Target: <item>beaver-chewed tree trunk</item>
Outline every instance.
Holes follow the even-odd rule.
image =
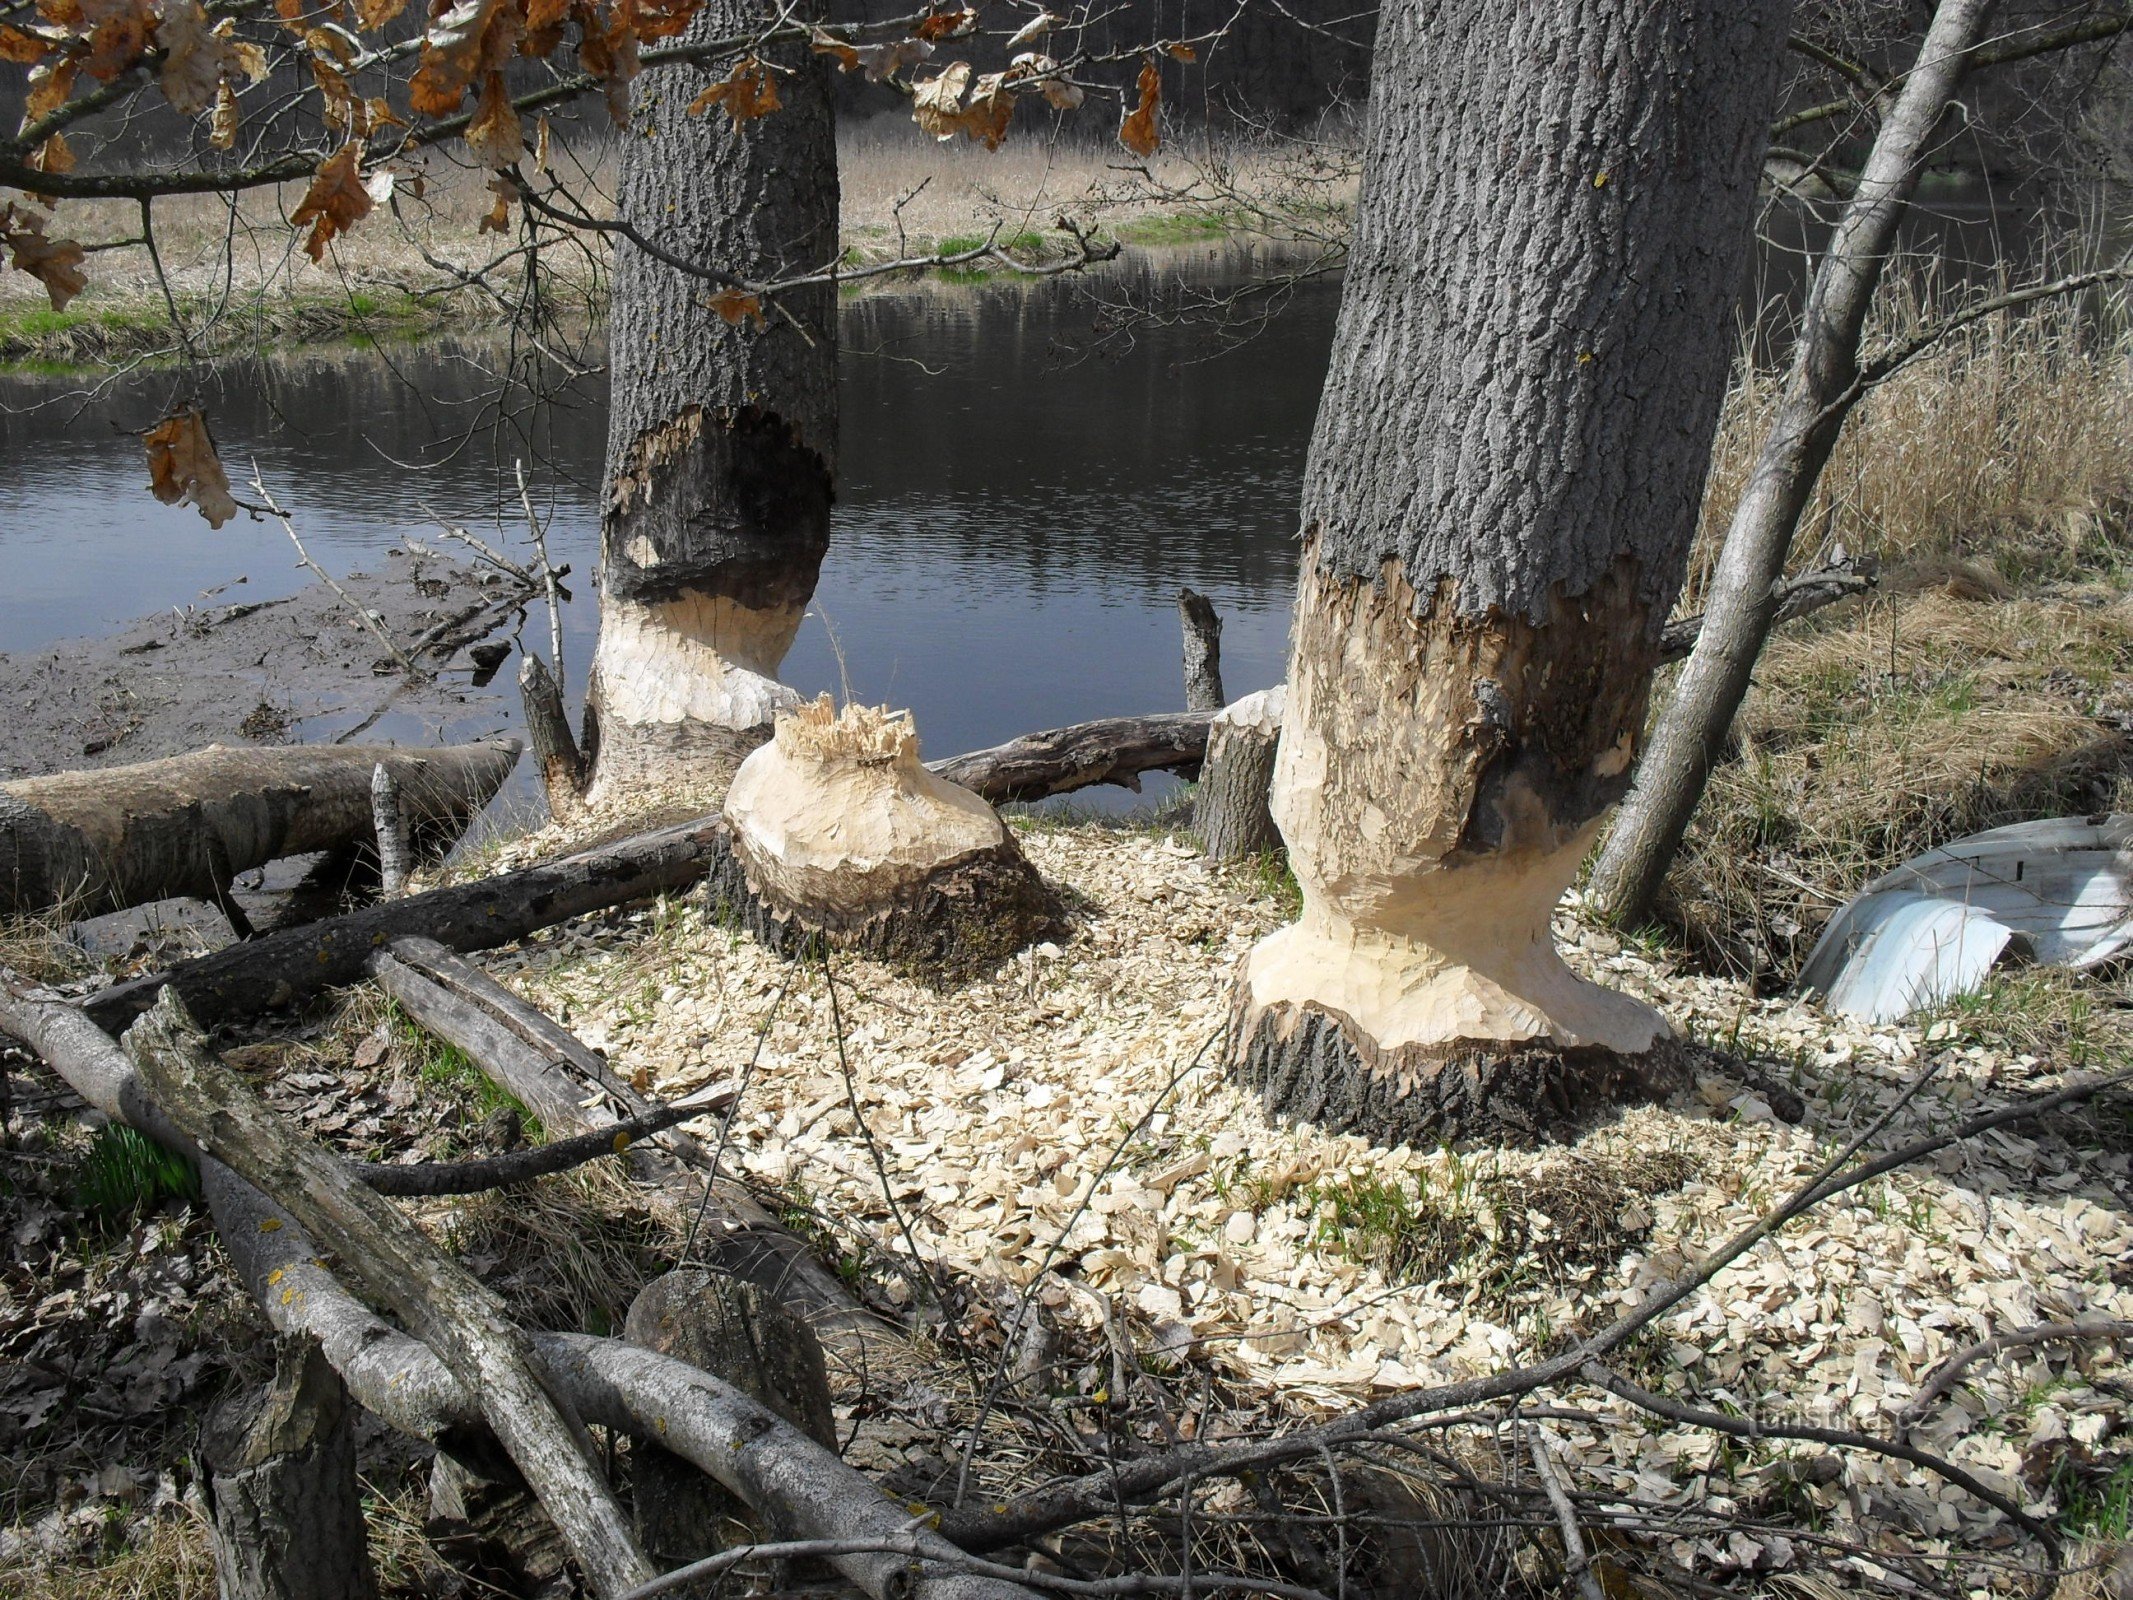
[[[1241,970],[1230,1049],[1233,1066],[1272,1108],[1385,1140],[1522,1133],[1644,1073],[1669,1026],[1646,1005],[1573,976],[1552,944],[1550,916],[1629,776],[1663,624],[1681,580],[1734,337],[1732,312],[1790,4],[1784,0],[1459,0],[1387,10],[1377,45],[1356,236],[1303,495],[1304,559],[1272,807],[1304,898],[1300,920],[1257,945]]]
[[[828,286],[789,293],[754,316],[740,300],[618,238],[612,316],[612,404],[602,525],[602,628],[588,687],[585,745],[593,798],[686,775],[726,777],[795,697],[775,679],[813,592],[828,538],[836,444],[835,296]],[[838,190],[826,62],[800,41],[761,51],[776,70],[780,109],[738,124],[720,110],[689,115],[695,75],[680,67],[649,71],[637,80],[619,182],[619,215],[669,254],[759,283],[824,267],[838,256]],[[755,0],[707,0],[685,36],[694,42],[747,36],[762,24]]]
[[[907,715],[859,705],[837,711],[825,696],[778,718],[774,738],[745,760],[725,797],[724,818],[732,833],[730,861],[713,869],[711,892],[761,938],[781,950],[819,945],[855,949],[942,980],[975,977],[1060,924],[1060,899],[1032,867],[993,808],[973,793],[928,771],[919,761],[918,740]]]

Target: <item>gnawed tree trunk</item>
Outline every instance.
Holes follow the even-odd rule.
[[[1650,1007],[1574,977],[1553,946],[1549,918],[1630,772],[1664,620],[1679,588],[1733,343],[1732,311],[1789,6],[1780,0],[1458,0],[1386,11],[1377,42],[1355,244],[1303,492],[1304,560],[1272,808],[1305,900],[1300,921],[1256,946],[1239,975],[1230,1059],[1272,1109],[1391,1140],[1523,1129],[1601,1092],[1670,1033]]]
[[[1286,702],[1286,688],[1280,685],[1244,697],[1218,712],[1210,722],[1207,749],[1195,798],[1193,820],[1208,859],[1219,862],[1263,854],[1281,847],[1281,838],[1271,816],[1270,799],[1280,728]]]
[[[611,333],[612,403],[602,535],[602,627],[588,688],[585,747],[595,795],[689,772],[727,774],[768,734],[774,711],[795,698],[775,678],[812,595],[829,534],[836,441],[836,305],[829,286],[784,295],[775,307],[727,320],[712,304],[720,286],[672,268],[618,238]],[[760,52],[775,70],[781,109],[742,123],[717,110],[689,115],[695,85],[679,68],[648,72],[636,80],[619,184],[619,215],[672,254],[756,281],[821,267],[838,257],[838,191],[826,62],[803,43],[780,43]],[[755,0],[707,0],[685,36],[695,42],[747,36],[762,25]]]
[[[187,755],[93,771],[58,774],[0,784],[0,911],[36,913],[64,904],[84,916],[179,895],[220,902],[234,874],[283,857],[328,849],[373,835],[373,770],[384,765],[400,787],[403,810],[418,845],[456,837],[507,778],[520,752],[517,740],[501,739],[426,750],[371,746],[210,747]]]
[[[1219,711],[1225,703],[1220,664],[1221,618],[1208,597],[1189,588],[1180,589],[1178,601],[1184,650],[1184,675],[1188,710],[1211,712]]]
[[[1992,8],[1992,0],[1942,0],[1914,64],[1884,121],[1816,273],[1780,406],[1731,520],[1712,580],[1702,628],[1670,698],[1656,723],[1636,781],[1596,865],[1587,900],[1610,920],[1631,925],[1648,916],[1749,688],[1753,669],[1790,593],[1782,578],[1794,535],[1851,409],[1867,390],[1861,381],[1860,344],[1871,303],[1936,132],[1957,91]]]
[[[865,952],[924,973],[952,979],[985,972],[1058,925],[1064,910],[988,803],[919,764],[917,737],[907,716],[859,705],[836,711],[827,696],[778,718],[774,738],[743,762],[726,797],[724,816],[732,834],[731,868],[714,871],[713,892],[741,911],[744,923],[775,948],[798,948],[813,942]]]
[[[582,757],[570,729],[561,690],[553,674],[539,657],[529,653],[523,657],[519,680],[529,742],[540,773],[552,818],[565,821],[576,811],[583,796],[585,777]]]
[[[371,784],[374,840],[379,870],[380,894],[382,898],[396,898],[404,893],[413,865],[412,839],[409,821],[398,783],[388,766],[381,762],[374,769]]]
[[[210,1481],[217,1576],[223,1600],[374,1600],[378,1592],[368,1553],[350,1409],[344,1385],[311,1338],[281,1340],[272,1381],[262,1390],[239,1393],[217,1404],[203,1433],[202,1453]]]

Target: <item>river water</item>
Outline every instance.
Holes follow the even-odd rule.
[[[832,542],[816,599],[783,674],[795,687],[912,708],[927,753],[945,755],[1091,716],[1175,708],[1183,703],[1175,597],[1181,585],[1208,592],[1224,616],[1223,665],[1233,695],[1279,680],[1293,579],[1298,479],[1328,352],[1337,287],[1308,287],[1257,335],[1211,360],[1203,327],[1140,326],[1129,340],[1095,340],[1105,313],[1075,288],[967,288],[852,300],[843,315],[841,471]],[[255,465],[317,559],[336,573],[358,568],[409,535],[437,544],[436,517],[463,523],[517,558],[528,549],[511,463],[525,458],[556,562],[573,566],[564,648],[571,690],[580,690],[596,632],[597,492],[606,428],[604,377],[571,386],[530,438],[521,413],[500,428],[493,348],[445,342],[372,354],[312,353],[236,365],[197,386],[240,499]],[[0,650],[38,649],[224,590],[217,602],[292,593],[305,578],[280,527],[242,517],[214,531],[191,509],[160,506],[148,493],[138,431],[171,399],[177,379],[158,373],[77,398],[78,380],[16,378],[1,384]],[[515,693],[486,703],[455,735],[516,719]],[[546,619],[536,609],[524,637],[546,655]],[[425,731],[386,724],[379,731],[408,740]]]

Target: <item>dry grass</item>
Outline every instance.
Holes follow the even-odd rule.
[[[1883,595],[1790,630],[1771,646],[1670,884],[1669,918],[1701,953],[1729,971],[1783,979],[1796,970],[1826,918],[1869,879],[1916,853],[1982,828],[2042,816],[2122,808],[2133,763],[2133,622],[2126,509],[2133,501],[2133,343],[2100,340],[2075,307],[2054,307],[2026,317],[1986,320],[1903,372],[1861,404],[1836,451],[1796,556],[1808,565],[1834,544],[1879,555],[1886,570]],[[1687,605],[1693,607],[1780,385],[1777,373],[1747,371],[1729,396]],[[1900,336],[1921,319],[1926,295],[1910,281],[1883,297],[1881,333]]]

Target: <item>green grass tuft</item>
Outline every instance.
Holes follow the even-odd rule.
[[[163,1148],[132,1129],[117,1123],[100,1128],[82,1158],[75,1177],[76,1202],[106,1225],[121,1226],[172,1198],[196,1203],[200,1197],[200,1176],[193,1160]]]

